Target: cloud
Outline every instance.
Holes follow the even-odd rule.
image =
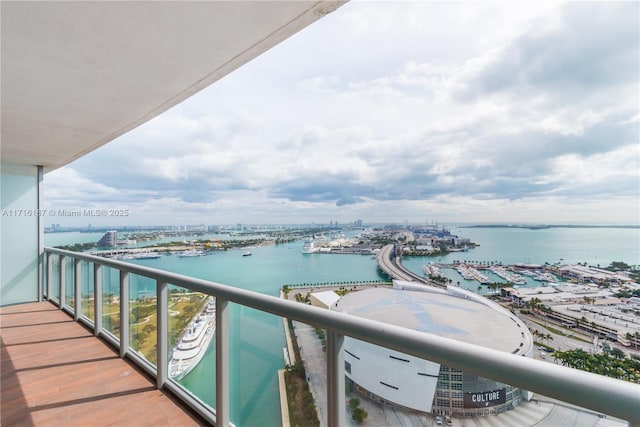
[[[607,3],[596,2],[573,2],[564,6],[559,27],[524,34],[500,51],[467,85],[467,95],[477,96],[500,93],[530,94],[542,90],[552,97],[580,97],[586,91],[591,93],[602,88],[608,89],[613,86],[636,84],[640,70],[638,52],[640,47],[638,33],[640,6],[637,2]]]
[[[481,216],[497,221],[527,218],[522,208],[550,221],[572,213],[576,219],[593,217],[577,208],[581,203],[605,217],[609,205],[617,205],[616,220],[638,222],[639,82],[639,3],[512,4],[508,3],[353,2],[326,17],[170,111],[70,165],[44,177],[50,203],[121,203],[134,207],[144,220],[236,222],[301,222],[363,218],[370,221],[431,216],[475,220]]]

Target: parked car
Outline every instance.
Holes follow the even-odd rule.
[[[435,419],[436,425],[442,425],[443,421],[442,422],[442,417],[440,416],[436,416]]]

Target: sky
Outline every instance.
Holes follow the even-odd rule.
[[[46,219],[64,226],[105,225],[235,224],[348,223],[360,218],[365,223],[431,222],[460,223],[640,224],[640,2],[506,2],[350,2],[245,65],[174,108],[73,163],[45,175],[45,209],[125,209],[128,217]]]

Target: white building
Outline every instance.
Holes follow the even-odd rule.
[[[117,231],[107,231],[101,238],[97,243],[98,248],[99,247],[112,247],[117,245]]]
[[[517,388],[442,365],[345,337],[345,374],[362,393],[377,401],[420,411],[457,416],[477,416],[501,413],[518,405],[522,398],[521,391]],[[533,351],[533,340],[527,328],[518,318],[495,303],[473,293],[459,288],[441,289],[395,281],[393,289],[378,287],[347,294],[338,301],[334,309],[354,315],[503,351],[530,357]]]
[[[332,307],[340,298],[338,294],[332,291],[324,291],[320,292],[310,293],[310,302],[312,306],[320,307],[327,309]]]

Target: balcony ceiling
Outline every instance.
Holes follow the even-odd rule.
[[[136,2],[43,2],[1,1],[1,153],[3,162],[28,165],[43,165],[47,171],[63,166],[149,120],[189,97],[338,7],[345,2],[284,1]]]

